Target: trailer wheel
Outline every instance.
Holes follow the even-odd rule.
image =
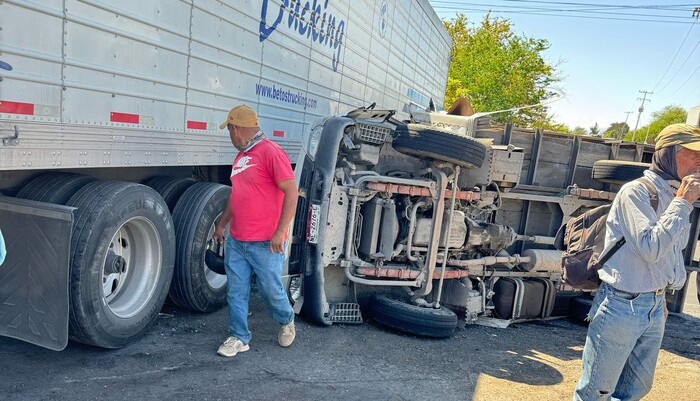
[[[600,182],[620,185],[643,176],[644,171],[650,167],[650,164],[646,163],[612,160],[601,160],[595,162],[592,169],[592,178]]]
[[[488,151],[485,145],[471,138],[433,129],[417,124],[406,124],[397,126],[393,141],[393,147],[399,152],[414,156],[431,158],[456,164],[468,168],[478,168],[482,166]]]
[[[69,173],[54,172],[42,174],[32,180],[28,183],[17,193],[16,197],[29,200],[64,205],[79,190],[87,184],[97,180],[92,177],[79,174]]]
[[[455,313],[445,307],[438,309],[423,307],[412,305],[387,295],[376,295],[371,304],[371,317],[378,323],[395,330],[419,336],[440,338],[449,337],[453,335],[458,324],[458,319]]]
[[[157,176],[149,179],[143,184],[152,188],[162,196],[168,206],[169,209],[172,213],[181,195],[191,186],[197,182],[195,180],[188,178],[183,178],[164,176]]]
[[[152,189],[135,183],[112,181],[98,181],[87,184],[66,203],[77,208],[71,243],[70,322],[70,338],[80,342],[106,348],[120,348],[141,337],[156,319],[165,300],[172,275],[175,256],[175,234],[172,220],[163,199]]]
[[[210,240],[213,234],[216,220],[220,215],[227,201],[231,188],[223,185],[205,182],[198,182],[185,191],[173,211],[173,218],[176,230],[177,246],[175,271],[170,291],[170,297],[178,305],[199,312],[210,312],[218,309],[226,303],[227,277],[211,270],[206,262],[207,252],[211,246]]]

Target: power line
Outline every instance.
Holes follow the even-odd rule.
[[[536,16],[557,17],[600,20],[619,21],[646,22],[653,23],[682,24],[691,24],[691,22],[658,19],[660,16],[653,16],[655,19],[643,18],[628,18],[610,17],[587,15],[576,15],[558,14],[545,12],[531,11],[506,11],[492,10],[476,9],[454,8],[452,9],[441,9],[444,11],[455,11],[469,13],[469,12],[482,13],[491,12],[495,14],[504,14],[527,15]]]
[[[692,5],[681,5],[645,6],[627,6],[598,4],[582,7],[571,8],[569,5],[567,8],[556,7],[557,3],[547,3],[555,5],[555,8],[544,6],[495,4],[491,3],[486,4],[474,2],[463,2],[443,1],[434,0],[430,2],[434,8],[440,8],[454,10],[458,10],[470,6],[480,6],[487,7],[491,9],[498,8],[504,9],[508,11],[527,10],[562,12],[585,12],[619,10],[639,10],[662,11],[671,11],[675,12],[692,10]],[[659,16],[657,15],[649,15],[652,16]],[[622,13],[623,15],[629,13]]]
[[[697,2],[677,4],[660,4],[656,5],[652,4],[645,5],[623,4],[612,4],[590,3],[573,2],[553,1],[516,0],[496,0],[501,2],[514,3],[539,4],[549,5],[584,6],[591,6],[605,8],[619,8],[642,9],[659,9],[677,7],[693,7],[697,6]],[[433,1],[433,3],[443,3],[457,5],[469,4],[469,2],[461,1],[453,1],[443,0],[441,1]]]
[[[615,5],[584,3],[519,1],[517,3],[535,4],[587,6],[592,6],[596,8],[576,8],[572,9],[552,8],[545,6],[493,4],[487,4],[475,2],[456,2],[444,1],[432,1],[433,8],[445,12],[453,11],[472,12],[489,12],[502,14],[535,15],[543,15],[559,17],[612,20],[646,22],[679,23],[687,24],[685,16],[663,14],[659,13],[645,14],[625,12],[613,12],[609,10],[634,10],[667,11],[675,13],[689,11],[690,4],[633,6],[627,5]],[[614,16],[631,17],[642,17],[640,18],[613,18]],[[574,15],[556,13],[568,13],[574,13]],[[516,1],[514,0],[499,0],[503,1]]]
[[[698,42],[688,56],[680,66],[677,70],[676,72],[671,78],[659,91],[659,92],[663,92],[670,84],[675,78],[689,60],[700,45],[700,41],[698,41]]]
[[[608,10],[624,10],[624,7],[606,8],[578,8],[572,9],[550,8],[527,6],[517,6],[501,5],[478,3],[471,2],[465,3],[452,3],[433,1],[432,4],[434,9],[453,10],[458,10],[463,9],[467,6],[472,7],[484,7],[491,11],[500,12],[529,12],[533,11],[540,12],[561,12],[584,13],[606,15],[639,16],[646,17],[660,17],[682,19],[687,19],[687,16],[676,15],[642,14],[623,12],[614,12]],[[659,11],[682,12],[689,11],[690,9],[665,8],[663,9],[649,9]]]
[[[688,31],[679,47],[673,57],[668,66],[664,72],[661,77],[652,90],[653,91],[656,89],[668,72],[679,53],[685,43],[693,28],[695,24],[696,21],[697,23],[697,18],[696,18],[691,25]],[[695,17],[695,12],[694,15]]]
[[[690,53],[686,59],[681,65],[673,76],[660,90],[661,93],[672,82],[688,61],[692,56],[700,44],[700,40],[698,42]],[[694,20],[686,36],[686,40],[688,35],[697,21],[700,16],[700,6],[694,9],[692,16]],[[680,90],[688,80],[692,77],[694,73],[691,73],[684,83],[675,91],[668,97],[670,97]],[[657,83],[657,87],[660,84],[661,80]],[[682,47],[685,42],[685,38],[681,46]],[[673,61],[669,65],[668,70],[673,62]],[[677,51],[676,55],[679,53]],[[680,46],[679,49],[680,52]],[[674,58],[675,61],[675,55]]]
[[[675,95],[679,90],[683,88],[688,81],[700,70],[700,65],[698,65],[698,66],[690,75],[675,91],[665,98],[663,99],[667,99]]]

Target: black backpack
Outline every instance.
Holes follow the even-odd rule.
[[[564,281],[573,287],[584,290],[596,290],[601,283],[597,272],[626,242],[624,237],[606,254],[601,256],[604,246],[606,222],[611,205],[603,205],[587,211],[576,217],[572,218],[558,230],[554,245],[558,250],[564,251],[561,260]],[[656,212],[658,206],[658,194],[654,185],[647,179],[643,177],[638,179],[647,188],[651,201],[651,205]]]

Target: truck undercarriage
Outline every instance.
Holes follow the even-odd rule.
[[[466,117],[417,112],[409,122],[397,121],[390,110],[357,109],[344,117],[332,117],[318,123],[305,142],[297,167],[302,197],[296,219],[308,224],[295,224],[295,240],[304,264],[304,312],[321,324],[362,321],[361,314],[368,314],[384,325],[414,334],[439,337],[450,336],[459,322],[505,325],[513,321],[548,318],[566,311],[573,295],[580,295],[562,282],[561,252],[552,248],[554,230],[570,216],[612,200],[614,192],[596,189],[582,189],[574,184],[556,193],[518,188],[525,159],[525,149],[509,144],[494,144],[493,139],[473,137],[476,121]],[[544,234],[519,232],[504,222],[504,202],[545,202],[553,212],[548,217],[549,232]],[[639,175],[648,166],[642,163],[603,160],[593,165],[593,176],[611,188]]]

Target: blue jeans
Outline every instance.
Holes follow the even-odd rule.
[[[574,400],[639,400],[651,390],[658,355],[663,337],[666,319],[663,311],[664,295],[651,292],[637,294],[620,291],[607,284],[602,284],[589,315],[590,323],[582,358],[582,373],[574,394]]]
[[[273,319],[283,325],[293,322],[294,313],[282,283],[281,277],[285,255],[271,252],[269,241],[255,242],[249,242],[239,241],[229,236],[226,242],[226,251],[225,266],[228,282],[228,290],[227,297],[229,313],[229,335],[239,338],[244,344],[248,344],[252,336],[248,328],[248,315],[251,279],[252,273],[256,273],[257,287],[272,314]]]

